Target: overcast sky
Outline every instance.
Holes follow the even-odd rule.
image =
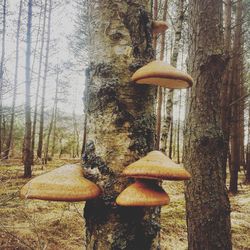
[[[56,45],[50,50],[49,65],[50,68],[55,67],[57,63],[62,64],[70,61],[75,63],[74,56],[70,50],[68,37],[72,37],[74,30],[74,20],[77,10],[74,6],[73,1],[59,1],[60,3],[65,2],[65,4],[53,9],[52,15],[51,44]],[[76,65],[63,72],[59,79],[68,82],[69,85],[67,97],[67,102],[63,102],[59,103],[59,108],[68,113],[72,113],[73,108],[77,114],[82,114],[83,106],[82,101],[82,97],[84,85],[84,73],[82,65]],[[5,67],[6,69],[5,80],[12,84],[14,80],[15,50],[16,43],[15,39],[16,27],[16,22],[18,15],[19,1],[15,0],[8,0],[8,14],[6,22],[7,26],[6,29],[7,33],[6,42],[6,60]],[[26,46],[25,41],[25,36],[27,20],[27,4],[23,4],[22,27],[21,37],[22,41],[20,45],[20,59],[18,87],[17,106],[24,104],[24,84],[25,52]],[[46,99],[46,109],[52,108],[55,85],[55,74],[50,70],[47,80]],[[6,93],[4,95],[4,105],[11,105],[11,96],[12,92],[11,89]],[[38,24],[38,17],[39,7],[34,7],[33,27]],[[32,95],[31,99],[34,106],[35,92],[37,79],[33,78],[31,89],[32,87]],[[32,39],[33,49],[34,49],[37,32],[35,30],[32,34]],[[37,69],[37,59],[36,61],[34,69],[36,75]],[[37,47],[40,48],[40,42]]]

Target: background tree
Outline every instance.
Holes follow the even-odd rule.
[[[2,14],[2,30],[1,49],[1,53],[0,72],[0,160],[2,156],[3,134],[2,128],[3,118],[3,106],[2,102],[3,96],[3,84],[4,70],[5,52],[5,48],[6,30],[6,14],[7,2],[8,1],[4,0],[2,6],[3,13]]]
[[[190,8],[189,17],[189,23],[190,27],[189,34],[189,70],[194,80],[194,84],[191,90],[190,108],[188,114],[185,132],[184,151],[184,164],[194,178],[186,182],[186,203],[189,249],[198,249],[202,246],[203,249],[232,249],[231,241],[230,220],[230,207],[223,176],[224,160],[226,157],[226,144],[223,135],[220,119],[220,99],[219,92],[226,63],[223,50],[222,13],[222,1],[214,0],[206,1],[191,0],[189,4]]]
[[[30,87],[31,83],[30,79],[31,75],[30,69],[31,47],[31,39],[32,17],[32,7],[33,3],[32,0],[28,0],[28,18],[27,27],[26,44],[27,42],[26,49],[26,63],[25,76],[26,78],[25,85],[25,131],[23,156],[24,162],[24,177],[28,178],[31,177],[32,171],[31,166],[32,162],[31,141],[31,115],[30,94]]]
[[[6,144],[6,148],[4,154],[4,158],[7,159],[8,159],[12,141],[13,137],[13,133],[15,117],[16,104],[17,92],[18,79],[19,59],[19,52],[20,36],[21,20],[23,3],[22,0],[20,0],[19,10],[18,15],[17,27],[16,38],[16,53],[15,72],[14,82],[13,91],[13,97],[12,102],[11,117],[10,126],[8,138]]]

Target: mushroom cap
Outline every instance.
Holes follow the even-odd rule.
[[[97,185],[83,177],[83,171],[81,166],[77,165],[65,165],[49,172],[34,178],[24,185],[21,189],[20,194],[21,198],[34,199],[46,200],[53,201],[66,201],[70,202],[77,201],[82,201],[95,198],[101,193],[100,189]]]
[[[168,30],[168,27],[167,22],[163,21],[152,21],[152,32],[155,34],[161,33],[165,31],[167,28]]]
[[[116,203],[121,206],[161,206],[169,204],[170,200],[168,194],[159,186],[155,183],[142,181],[137,180],[137,181],[122,191],[116,199]]]
[[[184,72],[178,70],[172,66],[167,64],[162,61],[156,60],[149,63],[136,71],[133,75],[131,79],[137,83],[142,84],[152,84],[157,85],[171,89],[181,89],[191,87],[193,83],[193,80],[191,76]]]
[[[122,174],[126,176],[131,177],[149,179],[153,179],[174,180],[187,180],[191,178],[191,176],[188,171],[187,171],[182,167],[179,165],[175,163],[168,157],[161,152],[159,151],[153,151],[149,153],[146,156],[131,164],[125,168]]]

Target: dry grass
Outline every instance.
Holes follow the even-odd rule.
[[[71,250],[84,249],[84,220],[82,216],[83,212],[84,203],[74,203],[52,202],[29,200],[19,200],[19,191],[21,186],[25,184],[28,180],[22,178],[22,165],[17,161],[15,162],[6,162],[0,166],[0,241],[0,249],[47,249],[60,250],[67,249]],[[187,234],[185,218],[185,205],[182,182],[164,182],[164,187],[170,196],[171,204],[162,208],[161,225],[162,223],[161,242],[162,250],[178,250],[187,249]],[[232,209],[231,213],[233,238],[234,249],[240,250],[243,249],[250,249],[250,187],[242,184],[239,185],[240,190],[238,196],[230,197]],[[33,171],[35,175],[39,175],[65,163],[64,160],[51,162],[46,168],[42,169],[41,165],[36,165]],[[240,175],[241,179],[243,179],[243,174]]]

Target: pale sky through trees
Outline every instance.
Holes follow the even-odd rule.
[[[51,46],[49,58],[49,70],[47,79],[46,100],[45,110],[48,110],[52,108],[56,75],[56,74],[50,70],[55,67],[57,63],[61,66],[62,64],[70,62],[74,64],[60,74],[59,79],[68,83],[67,101],[60,102],[58,103],[59,109],[70,114],[71,114],[74,107],[76,114],[83,114],[83,104],[82,99],[84,84],[84,73],[83,66],[76,62],[72,51],[70,50],[69,39],[72,35],[74,31],[74,19],[76,15],[76,9],[73,1],[66,1],[66,3],[56,3],[57,7],[54,6],[52,13],[51,42]],[[6,59],[5,66],[6,70],[4,75],[5,85],[10,86],[4,89],[4,96],[3,105],[11,105],[12,95],[12,91],[11,86],[13,85],[14,77],[15,53],[16,40],[15,36],[17,25],[17,16],[19,5],[19,1],[15,0],[8,0],[8,5],[7,7],[8,13],[6,21],[6,30],[7,34],[6,41]],[[24,87],[25,43],[25,36],[27,21],[27,5],[24,1],[23,5],[21,33],[19,68],[19,76],[17,94],[17,106],[20,106],[24,104]],[[32,31],[32,49],[34,50],[36,38],[40,7],[34,5],[33,10],[34,14]],[[31,98],[32,106],[34,106],[36,85],[37,81],[36,77],[38,65],[38,54],[35,61],[34,72],[31,88],[32,96]],[[39,41],[37,53],[39,54],[40,47],[40,43]],[[33,54],[31,63],[33,63]]]

